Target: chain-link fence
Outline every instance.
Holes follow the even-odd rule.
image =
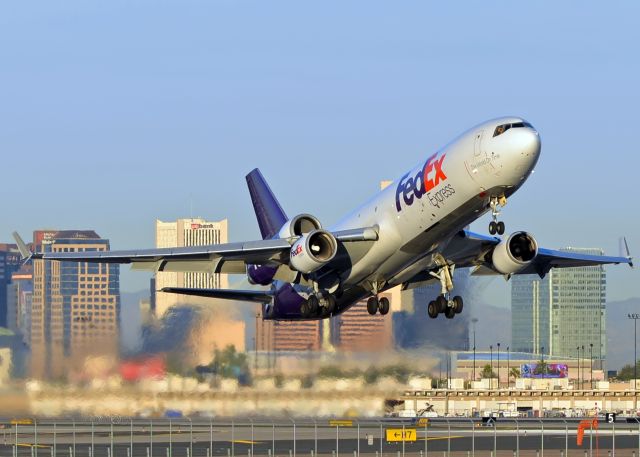
[[[640,419],[629,419],[606,422],[592,420],[508,419],[504,418],[464,419],[344,419],[298,419],[271,421],[263,419],[229,420],[195,418],[135,419],[116,417],[85,419],[16,419],[0,422],[2,428],[0,456],[13,457],[212,457],[216,456],[315,457],[358,457],[362,454],[379,457],[431,456],[544,457],[545,453],[549,456],[578,457],[640,456]]]

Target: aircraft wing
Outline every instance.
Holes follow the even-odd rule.
[[[574,267],[593,266],[609,264],[624,264],[633,265],[631,257],[621,257],[583,254],[567,251],[561,251],[542,248],[539,248],[537,256],[529,266],[516,274],[538,274],[542,277],[553,268],[567,268]]]
[[[185,271],[227,273],[244,273],[246,263],[265,264],[269,263],[278,264],[288,263],[288,252],[292,245],[285,239],[275,239],[236,243],[232,243],[201,246],[133,250],[111,251],[59,252],[30,253],[22,252],[23,258],[78,262],[131,264],[133,269],[139,270],[162,271]],[[25,243],[20,240],[19,245]]]
[[[500,242],[499,238],[475,233],[465,230],[454,238],[444,251],[443,256],[455,263],[457,267],[477,267],[473,274],[485,275],[490,274],[500,274],[492,269],[490,263],[485,260],[488,253]],[[537,274],[542,278],[553,268],[563,268],[593,266],[611,264],[626,264],[633,266],[631,256],[623,257],[605,256],[585,254],[575,252],[555,250],[544,248],[539,248],[537,257],[526,267],[514,274]]]
[[[236,290],[214,289],[186,288],[176,287],[167,287],[160,290],[163,292],[210,298],[217,298],[229,300],[246,301],[261,303],[268,303],[272,298],[273,294],[271,291],[249,290]]]
[[[442,257],[455,264],[457,268],[475,267],[471,275],[498,275],[502,274],[493,269],[489,260],[491,251],[501,242],[500,238],[476,233],[467,230],[463,230],[454,236],[442,251]],[[563,268],[617,264],[626,264],[633,266],[631,256],[621,257],[592,255],[573,252],[539,248],[538,254],[531,264],[514,274],[537,274],[542,278],[553,268]],[[428,269],[417,274],[403,284],[404,290],[422,286],[437,281],[429,273]]]
[[[78,262],[131,264],[133,269],[140,270],[178,272],[204,272],[238,274],[245,273],[246,264],[266,264],[279,265],[288,264],[290,256],[289,251],[296,239],[272,239],[201,246],[112,251],[55,252],[31,253],[18,234],[14,232],[14,236],[24,260],[37,259]],[[346,242],[369,241],[377,240],[377,231],[371,227],[334,232],[337,241]]]

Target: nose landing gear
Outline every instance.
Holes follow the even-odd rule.
[[[506,196],[502,195],[498,197],[491,197],[490,202],[490,207],[492,212],[492,216],[493,220],[489,223],[489,233],[493,235],[497,234],[502,236],[505,232],[505,225],[503,221],[498,221],[498,217],[500,214],[500,207],[504,207],[507,202]]]

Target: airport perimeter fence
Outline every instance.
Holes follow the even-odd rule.
[[[0,457],[259,457],[359,457],[362,453],[369,457],[476,457],[541,457],[548,456],[571,457],[640,457],[640,419],[619,420],[610,423],[593,420],[507,419],[460,419],[454,418],[420,419],[297,419],[271,421],[262,419],[229,420],[189,418],[147,419],[114,417],[82,419],[25,419],[0,421],[1,432]]]

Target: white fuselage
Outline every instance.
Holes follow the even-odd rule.
[[[509,196],[522,185],[532,171],[538,159],[541,145],[539,135],[532,126],[519,118],[500,118],[483,123],[469,130],[419,164],[331,228],[332,231],[371,226],[377,226],[379,239],[362,257],[354,259],[351,268],[342,279],[343,284],[352,285],[359,284],[379,290],[401,283],[423,269],[432,259],[430,254],[466,226],[481,216],[488,210],[491,197]],[[494,136],[498,127],[504,125],[518,125]]]

